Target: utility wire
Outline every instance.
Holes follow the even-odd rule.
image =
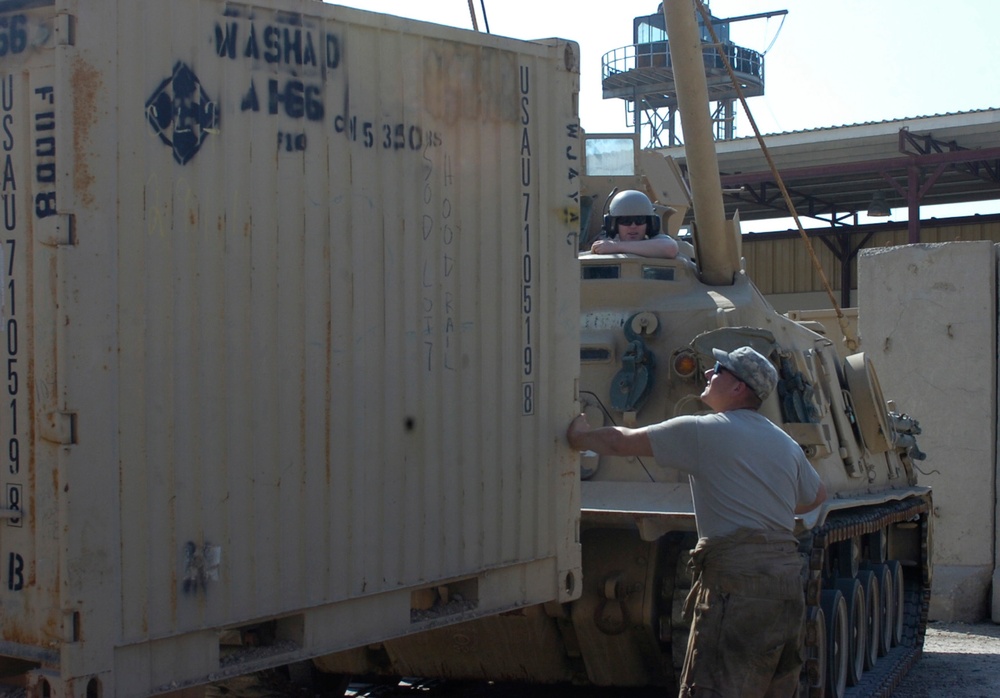
[[[582,395],[588,395],[592,397],[610,423],[614,426],[618,426],[609,410],[605,406],[597,394],[591,391],[580,391]],[[634,456],[651,481],[656,483],[656,481],[639,456]]]
[[[822,282],[836,315],[843,334],[845,344],[850,351],[855,351],[858,346],[857,340],[853,335],[810,241],[803,227],[794,204],[767,147],[749,108],[744,94],[736,75],[712,25],[711,18],[702,0],[693,0],[698,11],[701,15],[705,26],[710,34],[718,55],[722,60],[744,110],[752,127],[759,145],[785,201],[786,206],[795,222],[799,233],[811,257],[812,263]]]
[[[480,0],[481,7],[485,26],[487,35],[491,33],[490,31],[485,5],[485,0]]]
[[[475,31],[479,31],[476,13],[475,12],[473,0],[468,0],[468,4],[473,28]],[[486,32],[488,35],[490,31],[487,15],[486,15],[485,0],[480,0],[480,4],[485,26]]]
[[[766,55],[770,50],[776,42],[780,34],[784,24],[787,14],[783,14],[779,26],[772,40],[766,49],[762,53],[762,55]]]

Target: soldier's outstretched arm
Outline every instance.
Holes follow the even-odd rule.
[[[633,429],[615,426],[592,428],[587,421],[585,415],[581,414],[574,419],[568,427],[566,435],[571,447],[580,451],[590,450],[602,455],[627,456],[653,456],[652,447],[645,428]]]

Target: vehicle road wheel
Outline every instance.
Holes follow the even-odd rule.
[[[849,622],[846,602],[841,592],[836,589],[822,590],[821,604],[826,622],[826,698],[844,698],[848,671],[849,643]]]
[[[865,604],[867,612],[867,621],[868,625],[866,639],[864,670],[872,670],[878,658],[878,650],[883,619],[883,608],[879,583],[874,573],[870,570],[863,570],[859,572],[858,579],[864,592]]]
[[[827,654],[827,633],[824,613],[822,608],[812,606],[807,609],[807,616],[805,628],[805,635],[804,662],[801,677],[799,695],[805,698],[824,698],[827,666],[826,660]]]
[[[891,560],[886,563],[891,572],[892,580],[892,596],[893,604],[891,624],[892,628],[891,637],[891,645],[896,646],[901,644],[903,636],[905,613],[905,594],[903,570],[901,563],[897,560]]]
[[[865,604],[864,592],[860,583],[856,578],[842,578],[837,580],[837,586],[846,601],[847,609],[849,642],[848,647],[847,676],[847,686],[854,686],[859,683],[864,670],[866,649],[865,644],[868,636],[867,615]]]
[[[875,564],[870,566],[871,571],[873,572],[878,583],[881,596],[882,610],[882,626],[879,633],[878,650],[878,656],[882,657],[888,653],[892,646],[893,627],[895,623],[896,608],[897,604],[892,572],[888,564]]]

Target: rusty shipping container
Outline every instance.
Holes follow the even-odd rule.
[[[576,254],[577,46],[567,41],[522,42],[302,0],[251,4],[211,0],[0,0],[0,141],[3,159],[2,316],[5,399],[0,407],[4,503],[0,531],[0,669],[22,671],[38,695],[136,696],[166,691],[520,607],[579,596],[579,465],[561,436],[575,410],[579,298]],[[251,637],[260,645],[248,652],[228,641]]]

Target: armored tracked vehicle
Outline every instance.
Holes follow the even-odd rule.
[[[618,190],[639,189],[672,213],[664,227],[675,232],[689,195],[678,169],[653,152],[639,152],[635,137],[588,137],[581,200],[581,372],[579,398],[591,424],[643,425],[707,409],[699,400],[714,347],[730,350],[747,343],[772,360],[781,378],[761,410],[799,443],[823,479],[831,498],[819,509],[796,523],[806,570],[802,585],[808,608],[802,696],[887,695],[922,651],[930,588],[929,539],[930,490],[918,485],[914,461],[923,457],[916,445],[919,424],[885,400],[870,359],[842,348],[840,339],[775,312],[741,268],[739,222],[725,220],[711,128],[701,45],[690,0],[664,2],[686,144],[688,176],[695,217],[692,236],[675,259],[589,254],[590,243],[601,231],[604,206]],[[688,551],[697,542],[688,478],[645,459],[581,455],[582,501],[583,595],[571,603],[531,607],[318,660],[326,671],[591,684],[599,686],[662,686],[675,691],[689,631],[680,611],[690,586]]]

